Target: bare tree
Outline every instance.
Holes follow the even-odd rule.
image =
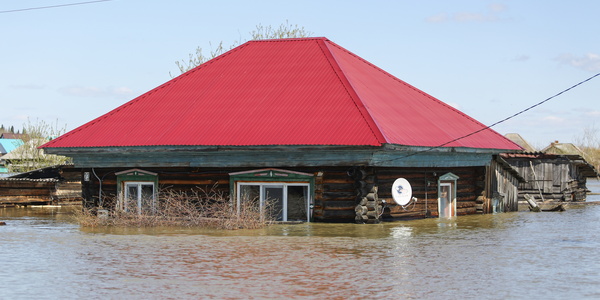
[[[600,130],[594,124],[584,127],[582,135],[575,138],[575,144],[582,150],[584,154],[584,158],[591,164],[598,169],[600,169]]]
[[[37,148],[52,139],[66,132],[66,127],[59,128],[58,123],[54,124],[50,124],[43,121],[38,120],[33,124],[29,119],[23,127],[26,133],[22,138],[22,144],[2,158],[8,161],[8,170],[12,173],[19,173],[56,165],[64,164],[70,162],[70,158],[64,156],[45,154],[43,150]]]
[[[287,21],[277,27],[267,26],[260,24],[257,25],[255,30],[250,32],[250,40],[276,39],[285,38],[294,38],[307,37],[314,34],[297,25],[292,25]],[[175,62],[181,73],[184,73],[195,67],[228,51],[242,44],[246,41],[241,39],[228,46],[224,46],[222,41],[218,43],[214,49],[212,47],[212,43],[209,43],[211,49],[208,55],[204,55],[202,47],[198,47],[195,53],[190,53],[188,59]]]

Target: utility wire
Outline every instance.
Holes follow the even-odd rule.
[[[28,8],[11,10],[0,11],[0,13],[9,13],[26,11],[33,10],[46,9],[51,8],[55,8],[69,6],[81,5],[90,4],[101,2],[113,1],[111,0],[95,0],[97,1],[92,1],[73,3],[56,5],[39,7]]]
[[[439,148],[449,144],[455,142],[473,135],[509,120],[532,109],[545,103],[589,81],[596,77],[600,76],[600,72],[566,89],[544,100],[533,105],[514,114],[510,116],[485,127],[465,135],[449,141],[440,145],[436,146],[410,154],[393,159],[387,160],[388,161],[393,161],[406,158],[412,156]]]

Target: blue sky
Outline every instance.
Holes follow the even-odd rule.
[[[560,1],[556,0],[458,1],[437,0],[419,1],[258,1],[191,1],[117,0],[78,5],[13,12],[7,11],[80,2],[84,0],[0,1],[0,26],[3,30],[0,52],[0,78],[1,124],[20,128],[28,119],[62,124],[71,130],[171,79],[171,74],[179,74],[175,61],[184,59],[199,46],[206,49],[222,40],[226,45],[247,37],[257,24],[277,26],[287,21],[303,27],[315,36],[324,36],[412,85],[453,106],[487,125],[505,118],[600,72],[600,1],[590,0]],[[570,142],[582,135],[584,127],[600,127],[600,76],[578,87],[494,128],[502,134],[517,132],[540,149],[555,140]]]

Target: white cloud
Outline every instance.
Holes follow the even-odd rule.
[[[560,124],[565,122],[566,120],[563,118],[551,115],[550,115],[542,118],[542,121],[556,124]]]
[[[91,97],[124,96],[128,96],[133,94],[133,92],[130,88],[124,87],[119,87],[115,88],[111,87],[106,88],[87,86],[89,87],[77,86],[72,86],[68,87],[64,87],[59,89],[60,93],[71,96],[84,97]]]
[[[458,110],[461,110],[461,108],[460,104],[453,102],[449,102],[451,103],[445,103],[452,107]]]
[[[19,115],[15,115],[11,117],[13,118],[11,119],[21,121],[25,121],[29,119],[29,116],[28,115],[20,114]]]
[[[443,13],[436,15],[426,18],[426,21],[430,23],[442,23],[447,21],[448,19],[448,18],[447,14]]]
[[[456,13],[454,16],[454,20],[458,22],[481,22],[496,21],[497,17],[493,15],[488,15],[479,13],[459,12],[461,13]]]
[[[600,55],[593,53],[589,53],[582,56],[578,56],[568,53],[567,54],[563,54],[557,57],[556,60],[563,64],[565,64],[581,69],[588,71],[595,72],[600,71]]]
[[[126,96],[131,95],[133,94],[133,90],[129,88],[125,87],[121,87],[117,88],[114,88],[112,92],[118,95],[122,95]]]
[[[507,6],[503,4],[499,3],[493,3],[489,5],[491,6],[490,7],[491,11],[496,12],[500,12],[505,11],[507,10]]]
[[[518,62],[528,61],[530,58],[530,56],[528,55],[517,55],[519,56],[515,56],[511,61]]]

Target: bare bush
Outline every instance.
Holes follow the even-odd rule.
[[[88,227],[110,226],[123,227],[141,227],[174,226],[197,227],[219,229],[252,229],[261,228],[274,222],[271,204],[261,209],[255,201],[243,201],[239,208],[233,205],[229,198],[220,193],[214,188],[206,190],[197,188],[187,192],[164,190],[159,193],[155,207],[147,206],[139,212],[136,207],[127,207],[122,210],[109,210],[106,216],[95,209],[83,209],[75,214],[75,219],[81,226]]]
[[[256,29],[250,32],[250,40],[280,39],[285,38],[298,38],[311,36],[313,33],[307,30],[303,27],[291,24],[286,19],[286,22],[281,24],[277,28],[270,25],[265,26],[261,24],[256,25]],[[197,47],[196,52],[189,54],[189,59],[175,62],[181,73],[185,73],[193,68],[202,64],[207,61],[216,57],[242,44],[247,40],[241,39],[234,42],[229,46],[224,46],[222,41],[213,48],[210,42],[210,51],[208,55],[204,55],[202,47]]]

